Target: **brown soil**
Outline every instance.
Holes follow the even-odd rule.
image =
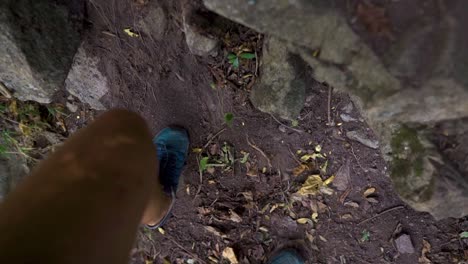
[[[210,263],[213,259],[225,264],[221,256],[225,247],[232,247],[240,263],[261,263],[278,248],[292,245],[304,249],[311,263],[417,263],[423,252],[423,240],[432,246],[426,255],[433,263],[456,263],[467,257],[467,243],[458,239],[458,234],[468,227],[468,219],[448,219],[436,222],[428,213],[416,212],[404,204],[393,190],[386,166],[379,151],[368,148],[343,136],[347,131],[359,129],[373,138],[373,133],[363,121],[343,123],[339,116],[350,103],[348,95],[332,92],[331,117],[337,125],[328,127],[328,88],[309,79],[307,105],[301,114],[298,127],[253,108],[248,99],[249,90],[256,79],[257,63],[253,60],[240,65],[240,71],[232,68],[225,57],[243,44],[260,55],[262,36],[246,28],[225,21],[222,47],[217,58],[203,58],[192,55],[186,45],[182,28],[182,5],[177,1],[92,0],[89,6],[88,50],[102,58],[102,66],[112,84],[112,91],[104,101],[110,107],[120,107],[133,110],[144,116],[155,134],[162,128],[171,124],[179,124],[189,129],[193,148],[204,148],[201,154],[192,154],[189,158],[172,218],[164,227],[164,234],[142,228],[131,256],[131,263],[190,263],[190,258],[200,263]],[[338,170],[348,163],[350,182],[346,191],[337,191],[332,185],[330,194],[321,193],[294,201],[295,194],[309,174],[319,174],[323,180],[337,174]],[[162,39],[157,40],[140,33],[140,37],[132,38],[123,33],[123,28],[132,28],[142,15],[159,5],[168,13],[167,29]],[[200,156],[210,156],[212,160],[223,154],[222,147],[227,143],[236,160],[230,169],[217,168],[200,174],[198,164]],[[325,158],[310,164],[310,170],[295,177],[293,172],[304,153],[313,153],[316,145],[321,145]],[[412,254],[399,254],[393,240],[400,234],[409,234],[416,251]],[[302,218],[311,219],[314,212],[318,214],[317,219],[300,225],[296,220]],[[225,113],[233,113],[234,118],[231,125],[225,124]],[[377,191],[366,198],[363,193],[372,186]],[[239,162],[246,152],[250,154],[247,163]],[[361,115],[353,109],[350,115],[359,119]],[[242,76],[253,74],[244,82]],[[326,170],[319,169],[327,162]]]

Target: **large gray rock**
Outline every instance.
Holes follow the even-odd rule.
[[[65,87],[67,91],[78,98],[81,102],[89,104],[91,108],[98,110],[105,110],[106,108],[100,101],[101,98],[108,93],[110,88],[107,78],[98,68],[100,60],[99,58],[87,52],[85,46],[86,42],[83,42],[74,58],[72,67],[65,82]]]
[[[205,6],[221,15],[265,33],[283,40],[288,50],[300,55],[313,69],[315,79],[347,92],[380,139],[380,148],[390,166],[391,176],[397,191],[404,200],[417,209],[430,212],[437,218],[460,217],[468,214],[468,189],[465,175],[456,172],[447,174],[444,170],[444,158],[427,138],[434,124],[445,121],[468,117],[468,52],[465,48],[468,38],[464,31],[468,25],[468,1],[458,0],[441,3],[435,11],[439,16],[416,13],[405,21],[409,26],[402,27],[403,33],[397,35],[385,51],[379,53],[365,35],[356,31],[338,8],[342,3],[325,0],[309,1],[305,0],[283,1],[204,0]],[[263,93],[263,105],[277,104],[278,108],[285,108],[278,100]],[[410,3],[399,1],[391,5],[405,5]],[[262,99],[253,97],[258,101]]]
[[[304,80],[297,76],[296,72],[300,72],[298,65],[294,60],[297,60],[298,58],[293,57],[286,47],[285,43],[275,37],[265,38],[263,50],[263,57],[260,69],[260,80],[253,88],[250,99],[254,106],[262,111],[278,115],[283,118],[292,120],[296,119],[304,105],[305,97],[305,84]]]
[[[71,65],[73,57],[79,45],[82,26],[81,16],[84,5],[75,0],[61,4],[46,0],[29,1],[25,0],[2,0],[0,6],[0,81],[10,90],[14,92],[14,96],[22,100],[32,100],[43,103],[49,103],[53,94],[64,86],[63,84]]]
[[[22,157],[17,156],[11,155],[7,157],[1,157],[0,160],[0,201],[3,200],[6,195],[29,173],[29,169],[27,165],[26,160]]]

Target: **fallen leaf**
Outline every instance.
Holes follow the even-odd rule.
[[[243,156],[240,161],[241,164],[245,164],[246,163],[248,159],[250,154],[247,152],[241,151],[241,154],[243,154]]]
[[[194,153],[201,153],[202,152],[202,148],[193,148],[192,151]]]
[[[312,219],[314,222],[318,222],[318,213],[316,212],[315,211],[312,215]]]
[[[335,177],[333,174],[332,176],[331,176],[324,181],[324,185],[328,185],[334,181]]]
[[[274,204],[270,210],[270,212],[269,210],[270,214],[278,208],[280,206],[278,204]]]
[[[427,258],[426,254],[431,252],[431,245],[428,241],[424,240],[423,241],[423,246],[421,254],[421,257],[419,257],[418,262],[420,264],[431,264],[432,262]]]
[[[163,264],[171,264],[171,262],[166,258],[163,259]]]
[[[326,160],[324,164],[321,166],[320,167],[320,171],[324,174],[326,174],[328,165],[328,160]]]
[[[265,227],[261,226],[263,227],[259,227],[259,230],[263,232],[268,233],[269,230]]]
[[[165,230],[163,228],[159,227],[157,230],[163,235],[165,235]]]
[[[352,219],[353,218],[351,214],[347,213],[349,214],[345,214],[341,216],[341,219],[346,219],[344,220],[348,219]]]
[[[237,264],[239,263],[233,249],[231,247],[227,247],[223,250],[222,255],[222,257],[228,260],[232,264]]]
[[[123,30],[127,35],[134,38],[139,37],[139,34],[136,33],[131,30],[133,29],[127,28]]]
[[[369,197],[365,199],[367,200],[367,201],[373,204],[376,204],[380,202],[375,198],[371,197]]]
[[[208,259],[213,262],[216,263],[218,263],[218,259],[213,256],[208,256]]]
[[[145,260],[145,264],[153,264],[154,263],[153,260],[147,260],[149,259]]]
[[[306,166],[308,165],[302,164],[293,169],[293,172],[292,172],[294,176],[297,176],[301,174],[310,167]]]
[[[355,208],[359,208],[359,204],[355,202],[349,201],[347,202],[345,202],[344,205],[347,206]]]
[[[242,221],[242,218],[235,212],[231,209],[228,211],[230,212],[230,216],[229,219],[234,222],[239,223],[243,222]]]
[[[226,235],[222,233],[215,228],[211,226],[205,226],[204,229],[210,233],[223,238],[227,236]]]
[[[302,224],[306,224],[312,221],[310,220],[312,219],[304,218],[300,218],[296,220],[298,222],[296,223]]]
[[[348,159],[345,164],[340,167],[336,173],[336,177],[333,183],[333,186],[339,191],[344,191],[348,188],[350,180],[350,160]]]
[[[308,195],[313,195],[317,194],[321,186],[323,186],[323,182],[320,176],[318,175],[310,175],[304,183],[297,193],[298,194],[305,196]]]
[[[211,167],[213,166],[209,167],[206,169],[206,172],[212,175],[214,174],[216,169],[214,168],[216,167]],[[212,182],[214,183],[214,181],[211,181]],[[210,182],[209,180],[210,185],[211,183]]]
[[[197,209],[198,213],[204,216],[210,214],[212,211],[212,209],[205,207],[198,207]]]
[[[304,155],[300,158],[302,162],[306,162],[310,160],[310,159],[315,160],[318,158],[322,158],[323,160],[324,156],[322,154],[318,153],[314,153],[312,154],[306,154]]]
[[[324,237],[320,235],[319,234],[319,239],[323,241],[324,242],[328,242],[328,240]]]
[[[375,193],[376,189],[377,188],[371,187],[367,189],[366,189],[363,194],[364,197],[367,197]]]

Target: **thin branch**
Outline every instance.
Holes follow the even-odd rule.
[[[202,149],[206,149],[212,142],[213,140],[226,130],[226,128],[223,128],[219,131],[209,139],[207,143],[204,145]]]
[[[271,161],[265,153],[265,152],[258,147],[252,143],[250,141],[248,137],[248,136],[246,137],[248,145],[250,146],[256,150],[261,154],[262,154],[262,157],[263,155],[265,159],[267,159],[268,164],[271,169],[273,167],[271,163]]]
[[[360,225],[372,220],[381,216],[385,214],[396,210],[405,208],[405,206],[403,205],[399,205],[387,209],[381,212],[374,216],[364,220],[358,223],[358,225]]]
[[[270,114],[271,117],[277,122],[281,125],[294,131],[299,133],[303,133],[304,131],[290,127],[291,126],[286,125],[278,120],[274,115]]]

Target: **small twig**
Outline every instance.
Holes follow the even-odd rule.
[[[297,159],[297,158],[292,151],[289,145],[288,144],[288,149],[292,157],[298,164],[299,165],[303,164]]]
[[[399,205],[387,209],[381,212],[374,216],[364,220],[358,223],[358,225],[360,225],[367,222],[379,217],[383,215],[392,211],[405,208],[405,206],[403,205]]]
[[[271,163],[271,161],[265,153],[265,152],[258,147],[252,143],[250,141],[248,137],[249,136],[246,136],[247,142],[249,145],[250,146],[256,150],[261,154],[262,154],[262,157],[263,155],[265,159],[267,159],[269,167],[271,168],[273,167]]]
[[[258,76],[258,69],[259,65],[258,63],[259,59],[258,57],[257,50],[255,50],[255,65],[256,63],[255,68],[255,74],[253,75]]]
[[[331,118],[331,103],[333,87],[332,86],[328,86],[329,90],[328,91],[328,106],[327,113],[328,121],[327,125],[329,126],[333,126],[334,124],[334,123]]]
[[[366,169],[364,169],[356,155],[353,148],[351,144],[350,143],[351,149],[352,155],[353,155],[357,163],[362,170],[367,173],[369,171]]]
[[[294,131],[299,133],[303,133],[304,131],[290,127],[291,126],[286,125],[278,120],[274,115],[270,114],[271,117],[277,122],[281,125]]]
[[[199,168],[199,186],[196,193],[194,197],[194,201],[195,200],[201,191],[202,186],[203,182],[203,173],[201,169]],[[200,166],[200,160],[198,155],[197,157],[197,162],[198,166]]]
[[[219,131],[209,139],[207,143],[204,145],[202,149],[206,149],[216,137],[217,137],[227,129],[225,128],[223,128]]]
[[[202,260],[197,256],[195,254],[188,250],[184,247],[181,245],[176,241],[170,237],[166,237],[167,239],[173,243],[178,247],[184,251],[190,256],[199,262],[202,263],[206,264],[206,262]]]

